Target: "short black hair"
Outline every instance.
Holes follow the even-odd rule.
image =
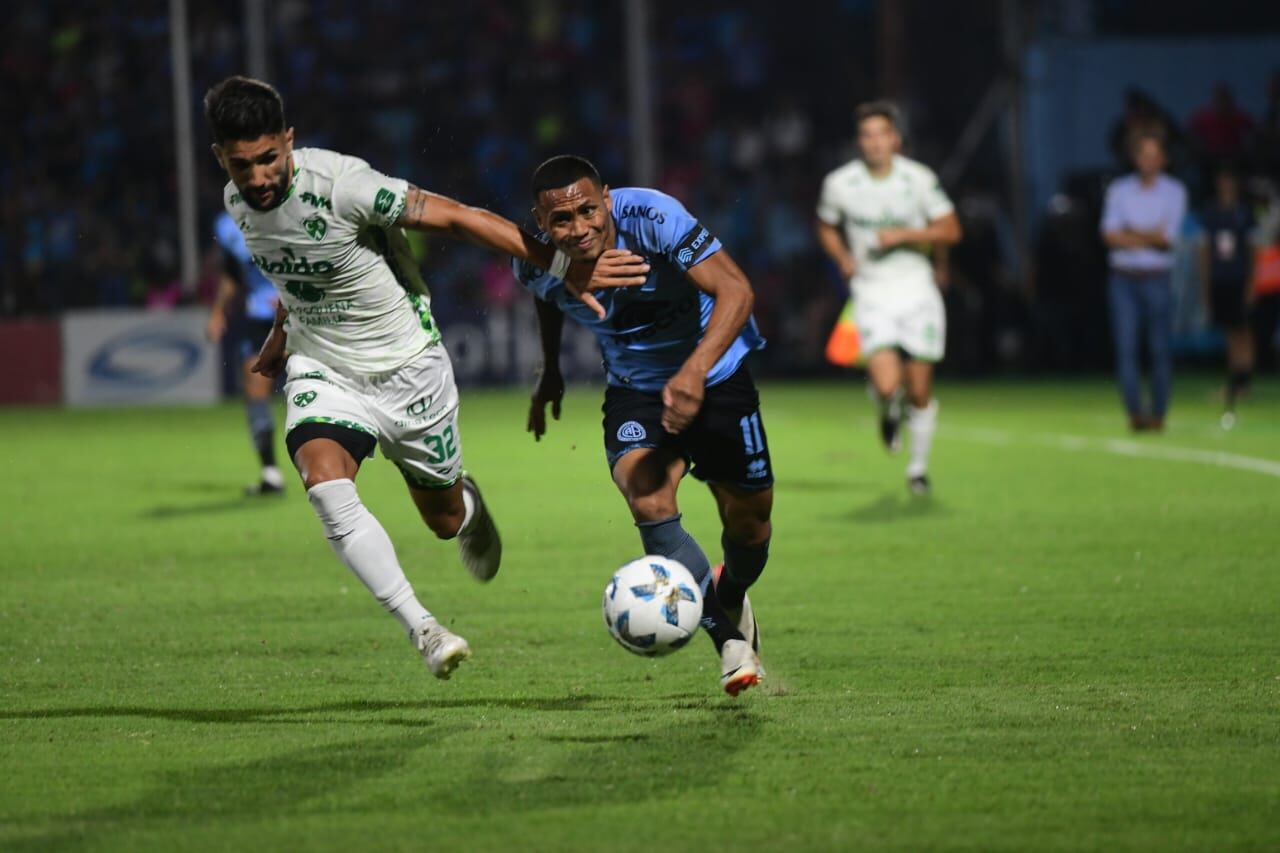
[[[887,100],[875,100],[860,104],[855,111],[855,125],[860,128],[863,122],[871,118],[879,117],[887,120],[895,130],[901,131],[900,113],[896,105]]]
[[[601,188],[603,184],[600,174],[594,165],[584,157],[573,155],[557,155],[545,161],[534,171],[531,183],[532,195],[535,203],[543,191],[558,189],[571,185],[584,178],[589,178],[597,188]]]
[[[268,135],[282,133],[286,129],[283,100],[275,88],[262,81],[242,76],[233,76],[223,80],[209,89],[204,98],[205,117],[215,140],[219,145],[231,140],[250,141]]]

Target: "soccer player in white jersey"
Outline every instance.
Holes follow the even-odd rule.
[[[497,529],[473,480],[463,471],[457,393],[450,362],[431,314],[429,296],[408,248],[404,227],[442,233],[563,272],[592,309],[603,312],[584,287],[609,277],[610,286],[644,283],[647,264],[629,252],[616,252],[592,266],[574,265],[500,216],[422,190],[372,169],[366,161],[325,150],[293,147],[293,129],[285,123],[282,98],[269,84],[235,76],[214,86],[205,97],[205,113],[215,141],[212,150],[230,178],[224,193],[225,208],[241,231],[254,261],[280,293],[278,316],[253,369],[269,376],[286,371],[286,444],[333,550],[405,629],[433,675],[445,679],[471,653],[466,641],[443,627],[420,602],[404,574],[388,534],[360,500],[354,482],[361,462],[378,446],[400,471],[423,521],[442,540],[457,537],[462,562],[476,579],[486,582],[498,572],[502,549]]]
[[[957,244],[962,234],[953,206],[930,168],[900,155],[902,141],[896,108],[887,102],[870,102],[857,108],[857,139],[861,157],[830,173],[824,181],[817,210],[817,236],[822,247],[849,283],[854,301],[854,316],[871,384],[881,408],[881,436],[890,452],[899,451],[904,384],[910,445],[907,481],[914,494],[929,493],[928,459],[937,420],[938,403],[932,396],[933,365],[943,359],[945,340],[945,313],[931,261],[932,249]]]

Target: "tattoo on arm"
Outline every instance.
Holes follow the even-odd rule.
[[[406,206],[399,219],[399,224],[410,226],[423,223],[425,217],[429,194],[410,183],[407,193]]]

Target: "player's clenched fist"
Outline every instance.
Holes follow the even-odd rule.
[[[700,411],[705,394],[705,376],[695,374],[687,369],[682,369],[668,381],[662,392],[663,405],[662,426],[668,433],[677,434],[689,427]]]

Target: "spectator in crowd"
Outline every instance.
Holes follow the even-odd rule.
[[[1129,149],[1136,172],[1114,181],[1107,189],[1101,225],[1102,236],[1110,251],[1109,304],[1119,383],[1132,430],[1162,430],[1169,403],[1172,377],[1172,352],[1171,347],[1173,298],[1170,275],[1173,264],[1173,250],[1187,207],[1187,194],[1182,182],[1163,173],[1167,165],[1164,137],[1153,131],[1138,131],[1130,140]],[[1151,360],[1150,407],[1144,407],[1140,380],[1139,349],[1144,328]]]
[[[1197,153],[1209,161],[1238,160],[1245,154],[1255,128],[1255,120],[1237,105],[1232,90],[1224,83],[1217,83],[1214,88],[1211,101],[1192,114],[1188,124],[1189,132]]]
[[[1255,226],[1254,217],[1242,194],[1239,174],[1231,167],[1224,165],[1217,169],[1214,180],[1215,196],[1200,214],[1205,234],[1199,251],[1200,271],[1204,300],[1212,323],[1224,332],[1227,342],[1228,376],[1222,425],[1229,430],[1234,424],[1237,398],[1248,390],[1254,359],[1254,347],[1248,314],[1253,261],[1252,233]]]

